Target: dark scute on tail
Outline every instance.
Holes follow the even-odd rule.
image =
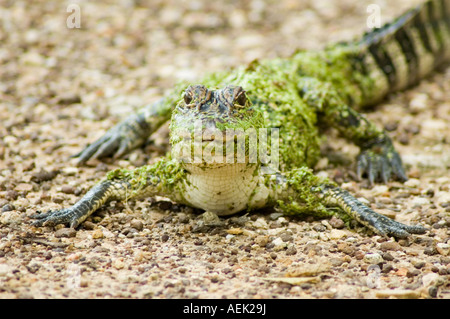
[[[380,71],[384,75],[388,86],[377,94],[384,95],[390,92],[400,90],[415,84],[439,65],[450,59],[450,0],[429,0],[416,7],[409,10],[391,22],[364,34],[360,39],[351,43],[357,48],[358,58],[355,62],[355,70],[366,70],[366,75],[375,77]],[[375,62],[376,71],[372,64],[365,65],[371,60]]]

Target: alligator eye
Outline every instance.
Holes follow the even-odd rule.
[[[245,91],[241,90],[237,95],[234,100],[235,103],[241,106],[245,106],[247,101],[247,98],[245,94]]]
[[[188,93],[184,93],[184,101],[186,104],[187,105],[191,103],[192,101],[192,95]]]

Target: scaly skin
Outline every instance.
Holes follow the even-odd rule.
[[[306,213],[324,216],[330,215],[329,206],[337,206],[350,216],[380,235],[401,238],[426,231],[422,226],[407,226],[377,213],[329,180],[315,176],[311,169],[318,160],[320,140],[319,124],[335,128],[346,138],[360,147],[361,151],[357,159],[357,172],[359,176],[367,175],[370,183],[380,180],[385,182],[394,177],[406,181],[406,175],[400,158],[387,134],[355,110],[375,103],[393,91],[408,87],[430,72],[437,65],[450,58],[450,0],[432,0],[407,12],[388,25],[365,35],[357,41],[338,44],[317,52],[298,52],[290,58],[255,62],[229,73],[216,73],[204,78],[201,85],[180,84],[159,101],[144,108],[110,130],[105,135],[78,154],[80,165],[91,159],[109,156],[119,157],[140,146],[163,123],[170,120],[172,154],[154,164],[129,171],[121,169],[113,171],[72,207],[36,215],[34,225],[39,226],[63,223],[75,227],[108,201],[159,195],[167,197],[174,201],[223,215],[270,206],[277,207],[287,214],[296,215]],[[264,145],[264,137],[250,134],[264,128],[269,135],[266,154],[271,161],[264,161],[259,152],[256,161],[251,150]],[[227,135],[232,129],[234,133],[243,132],[244,139],[240,140],[240,135]],[[230,158],[225,151],[229,145],[234,152]],[[241,146],[245,153],[238,153]]]

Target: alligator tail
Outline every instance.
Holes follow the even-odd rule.
[[[415,84],[426,76],[439,65],[450,60],[450,0],[430,0],[406,12],[393,21],[379,28],[365,34],[358,40],[352,43],[356,53],[353,57],[353,68],[364,74],[364,77],[372,79],[359,84],[365,95],[365,100],[363,104],[373,104],[391,92],[401,90]]]

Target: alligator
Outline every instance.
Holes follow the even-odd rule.
[[[108,201],[159,196],[221,216],[268,207],[273,207],[287,215],[311,214],[315,216],[330,216],[338,211],[384,237],[405,238],[413,234],[423,234],[427,229],[420,225],[406,225],[374,211],[328,178],[314,173],[313,169],[319,158],[323,127],[336,129],[342,136],[361,149],[356,161],[356,176],[367,179],[370,184],[396,179],[400,181],[408,180],[402,161],[386,131],[379,128],[358,111],[379,102],[392,92],[410,87],[429,74],[439,65],[450,59],[450,0],[429,0],[409,10],[383,27],[368,31],[355,40],[335,43],[317,51],[298,50],[291,57],[256,61],[228,72],[218,72],[207,75],[198,84],[178,83],[161,99],[144,107],[107,131],[104,135],[77,154],[78,164],[82,165],[91,159],[118,158],[143,145],[160,126],[169,121],[171,150],[167,155],[154,163],[133,169],[114,169],[71,207],[35,214],[32,225],[39,227],[65,224],[75,228]]]

